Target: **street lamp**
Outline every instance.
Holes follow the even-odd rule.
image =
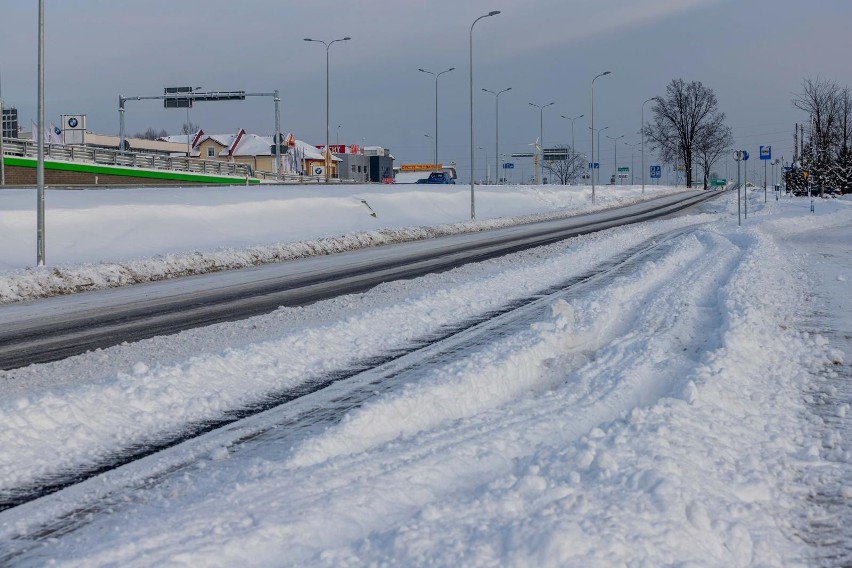
[[[594,84],[597,79],[611,73],[610,71],[606,71],[594,77],[591,83],[591,125],[590,127],[592,131],[592,158],[593,168],[595,163],[594,146],[594,131],[595,133],[594,124]],[[594,168],[592,171],[592,201],[594,204],[595,198],[595,185]]]
[[[495,173],[498,183],[500,183],[500,167],[499,160],[500,162],[499,153],[499,95],[513,89],[510,87],[497,92],[482,88],[482,91],[495,95],[495,169]]]
[[[452,67],[443,71],[436,73],[420,68],[419,71],[435,76],[435,133],[434,137],[435,149],[434,153],[435,157],[435,172],[438,172],[438,78],[443,74],[454,70],[456,68]]]
[[[589,127],[592,131],[592,152],[594,156],[594,133],[597,132],[597,149],[598,159],[600,159],[600,133],[608,128],[608,126],[600,129],[595,129],[590,126]],[[592,171],[592,179],[593,185],[595,180],[595,169],[599,170],[601,168],[594,168],[594,157],[592,161],[593,166]]]
[[[539,169],[537,173],[540,178],[543,178],[542,172],[544,159],[544,154],[545,150],[543,140],[543,109],[550,106],[555,104],[553,101],[544,105],[538,105],[531,102],[528,104],[540,110],[540,135],[539,140],[540,146],[542,150],[542,158],[539,164]],[[538,184],[538,180],[536,183]]]
[[[618,176],[617,153],[617,141],[625,136],[623,135],[616,137],[611,137],[607,135],[606,138],[610,139],[614,141],[614,174],[613,178],[614,182],[614,185],[618,183]]]
[[[487,17],[495,16],[501,13],[499,10],[497,11],[492,11],[475,19],[471,25],[469,39],[469,46],[470,84],[469,88],[470,96],[470,180],[471,202],[471,220],[475,219],[474,173],[474,136],[473,113],[473,30],[476,23],[480,20]]]
[[[641,140],[642,176],[642,192],[644,195],[645,189],[645,168],[644,137],[644,108],[645,104],[656,99],[656,97],[652,97],[643,101],[641,109],[641,127],[640,131],[641,135]]]
[[[635,185],[634,174],[634,167],[635,147],[640,145],[640,142],[635,143],[631,143],[625,142],[625,144],[631,147],[631,186]]]
[[[486,148],[482,146],[478,146],[478,149],[483,150],[485,154],[484,166],[485,184],[488,186],[489,182],[488,161],[487,150]]]
[[[336,145],[340,146],[339,145],[339,133],[341,126],[342,125],[337,125],[336,134]]]
[[[425,137],[431,140],[435,139],[434,138],[433,136],[427,133],[423,135],[425,136]],[[437,153],[436,155],[435,153],[433,162],[437,165]],[[430,141],[430,146],[433,146],[436,153],[437,149]]]
[[[326,133],[325,156],[325,177],[327,183],[330,179],[330,160],[329,133],[330,129],[329,122],[330,109],[329,96],[330,73],[329,60],[329,52],[331,45],[337,42],[351,40],[351,37],[347,37],[336,39],[329,42],[304,37],[304,41],[321,43],[325,45],[327,54],[326,61],[327,74],[326,89]]]
[[[571,131],[572,135],[571,140],[572,141],[571,145],[571,149],[572,153],[576,153],[574,133],[574,122],[578,119],[584,117],[584,113],[575,117],[568,117],[564,115],[561,115],[562,118],[571,121]],[[576,181],[576,179],[573,180]]]
[[[44,78],[44,0],[39,0],[38,15],[38,67],[37,110],[38,129],[37,160],[37,267],[45,266],[45,199],[44,188],[45,179],[44,164]]]

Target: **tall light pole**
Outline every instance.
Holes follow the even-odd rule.
[[[45,266],[45,204],[44,185],[45,181],[44,162],[44,52],[44,0],[39,0],[38,17],[38,72],[37,115],[38,119],[37,170],[37,267]]]
[[[540,132],[539,143],[541,148],[542,154],[542,158],[539,164],[539,172],[538,170],[539,177],[543,179],[543,171],[544,154],[545,150],[543,140],[543,112],[544,108],[554,105],[556,103],[552,102],[542,105],[538,105],[531,102],[528,104],[540,110]]]
[[[592,130],[592,151],[594,155],[594,133],[597,132],[597,149],[598,159],[600,159],[600,135],[602,131],[608,129],[608,126],[601,129],[595,129],[590,126],[589,128]],[[592,180],[594,185],[595,175],[595,169],[599,170],[601,168],[594,168],[593,164],[592,173]],[[595,164],[594,157],[592,163]],[[599,179],[599,173],[598,176]]]
[[[578,119],[584,117],[584,113],[575,117],[568,117],[564,115],[561,115],[562,118],[571,121],[571,149],[572,153],[576,153],[574,133],[574,122]],[[576,181],[576,179],[573,180]]]
[[[337,42],[351,40],[351,37],[347,37],[336,39],[329,42],[304,37],[304,41],[322,43],[326,48],[326,66],[327,70],[326,93],[326,133],[325,156],[325,180],[329,183],[330,177],[330,158],[331,154],[329,145],[330,131],[329,119],[330,113],[330,77],[329,54],[331,45]]]
[[[625,144],[631,147],[631,186],[635,184],[634,175],[634,167],[635,147],[640,145],[640,143],[631,143],[625,142]]]
[[[487,149],[483,146],[479,146],[478,149],[483,150],[483,151],[485,155],[484,166],[485,179],[485,183],[487,186],[489,181],[488,162]]]
[[[340,146],[339,145],[339,133],[341,126],[342,125],[337,125],[336,132],[336,145]]]
[[[435,149],[434,153],[435,159],[434,167],[436,173],[438,170],[438,79],[441,75],[454,70],[456,68],[452,67],[443,71],[436,73],[420,68],[419,71],[435,76],[435,132],[434,137]]]
[[[433,140],[433,136],[427,133],[423,135],[428,139]],[[433,151],[437,152],[437,149],[434,144],[433,145],[431,141],[429,146],[433,146]],[[437,164],[437,154],[434,154],[433,157],[434,158],[433,162]]]
[[[482,91],[495,95],[495,174],[497,178],[497,182],[500,183],[499,142],[499,95],[513,89],[509,87],[498,92],[493,91],[483,88]]]
[[[618,140],[624,138],[624,135],[616,137],[611,137],[607,135],[606,138],[613,140],[614,144],[614,174],[613,178],[614,182],[614,185],[618,184],[618,176],[617,153],[617,144]]]
[[[492,11],[475,19],[471,25],[470,29],[469,42],[470,88],[470,180],[471,202],[471,220],[475,220],[475,205],[474,182],[474,136],[473,113],[473,30],[476,23],[483,18],[494,16],[502,13],[499,11]]]
[[[595,198],[595,187],[594,166],[595,162],[594,147],[594,131],[595,133],[594,124],[594,84],[597,79],[611,73],[610,71],[606,71],[594,77],[591,83],[591,123],[592,139],[591,143],[592,147],[592,162],[593,166],[592,175],[592,201],[594,204]]]
[[[642,179],[642,192],[644,195],[645,189],[645,178],[646,174],[645,171],[646,167],[645,163],[644,140],[644,108],[645,104],[651,101],[656,100],[656,96],[643,101],[641,109],[641,126],[640,131],[641,135],[641,139]]]

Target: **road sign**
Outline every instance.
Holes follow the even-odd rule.
[[[626,179],[630,177],[629,174],[619,173],[618,176],[619,179]]]
[[[771,146],[760,146],[760,160],[771,160]]]
[[[659,165],[651,165],[650,168],[650,177],[653,179],[658,179],[662,177],[661,174],[661,166]]]
[[[712,178],[710,184],[711,182],[711,186],[718,186],[723,187],[727,185],[727,180],[725,179],[720,179]]]
[[[630,168],[628,167],[619,167],[618,170],[618,172],[629,172],[630,170]]]
[[[748,151],[744,150],[742,152],[742,158],[745,162],[746,161],[749,159],[749,155]]]
[[[503,169],[514,169],[514,163],[510,163],[508,162],[503,164]]]
[[[599,169],[600,165],[600,163],[598,162],[593,162],[595,163],[589,162],[588,165],[588,169]]]

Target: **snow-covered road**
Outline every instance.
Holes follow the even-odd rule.
[[[400,369],[346,411],[299,430],[270,429],[249,441],[209,437],[202,458],[180,462],[153,455],[102,482],[88,482],[68,495],[0,513],[0,545],[8,561],[22,565],[104,566],[109,565],[479,565],[574,566],[653,565],[739,566],[808,564],[819,552],[809,545],[813,518],[849,519],[807,498],[828,463],[836,475],[819,481],[840,486],[850,458],[841,424],[815,420],[811,396],[845,361],[840,340],[815,328],[813,314],[820,310],[832,330],[849,329],[848,262],[825,263],[819,236],[830,234],[833,254],[846,259],[852,243],[852,201],[821,201],[812,215],[803,201],[786,198],[763,206],[763,193],[752,192],[748,220],[737,228],[735,194],[728,194],[689,216],[616,229],[410,281],[384,284],[366,293],[121,346],[0,374],[0,489],[15,487],[203,419],[411,346],[512,304],[550,293],[517,319],[428,363]],[[38,536],[45,525],[64,529],[47,539]],[[287,409],[263,419],[286,424]],[[849,404],[839,403],[834,413],[845,418]]]

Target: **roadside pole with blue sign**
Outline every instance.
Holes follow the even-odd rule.
[[[662,169],[660,165],[651,165],[650,168],[650,178],[655,179],[660,179],[662,176]]]
[[[760,160],[764,161],[764,184],[765,204],[767,201],[767,165],[771,158],[771,146],[760,146]]]

